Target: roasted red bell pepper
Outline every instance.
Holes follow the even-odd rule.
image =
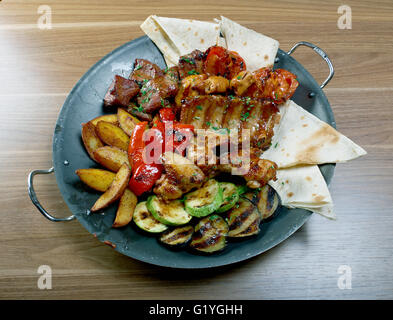
[[[175,121],[175,115],[170,108],[160,109],[160,114],[161,122],[157,118],[153,123],[152,128],[148,129],[148,122],[141,122],[136,125],[130,140],[128,151],[129,162],[132,166],[132,176],[128,187],[138,196],[150,190],[156,181],[161,175],[163,170],[163,166],[160,162],[160,158],[163,152],[169,151],[181,153],[183,156],[187,145],[187,142],[194,133],[194,125],[182,124]]]
[[[137,168],[129,182],[129,186],[130,190],[134,192],[138,196],[142,195],[145,192],[150,191],[153,186],[156,180],[160,178],[163,170],[162,165],[152,163],[154,164],[143,164]]]
[[[137,124],[136,125],[132,133],[132,136],[130,137],[130,141],[128,149],[128,153],[129,163],[130,163],[132,167],[132,171],[133,173],[136,169],[136,168],[143,164],[143,151],[145,147],[145,143],[143,139],[144,135],[145,132],[148,126],[148,122],[144,121]]]
[[[170,108],[161,108],[159,112],[162,123],[163,122],[171,121],[175,121],[175,115],[172,109]]]

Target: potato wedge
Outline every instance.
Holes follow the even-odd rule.
[[[117,118],[120,126],[123,130],[128,136],[131,136],[136,124],[140,122],[137,118],[134,117],[122,108],[118,108]]]
[[[99,163],[106,168],[114,172],[117,172],[120,168],[123,163],[125,163],[129,166],[129,162],[128,157],[126,152],[118,148],[109,146],[104,146],[94,151],[94,156],[97,162]]]
[[[76,170],[76,174],[79,176],[80,180],[88,186],[93,189],[101,192],[105,192],[109,188],[113,181],[115,177],[115,173],[106,170],[90,168],[91,169],[80,169]]]
[[[129,138],[125,132],[122,129],[111,123],[103,121],[98,121],[96,128],[96,132],[98,136],[105,144],[119,148],[127,152],[129,142]]]
[[[94,155],[94,151],[99,148],[104,146],[103,142],[100,139],[96,133],[95,129],[96,129],[94,125],[90,122],[82,124],[82,139],[85,147],[90,157],[94,160],[95,160]]]
[[[137,202],[137,197],[132,191],[127,188],[126,188],[121,198],[120,199],[118,209],[116,213],[116,217],[112,227],[122,227],[128,224],[132,219],[133,215]]]
[[[117,114],[107,114],[109,115],[105,115],[99,116],[90,121],[94,125],[96,126],[99,121],[103,121],[112,123],[116,125],[118,124],[118,118]]]
[[[131,171],[127,164],[124,163],[119,170],[116,175],[111,185],[104,194],[102,194],[98,200],[97,200],[91,209],[92,213],[93,212],[100,210],[106,207],[120,198],[123,194],[126,188],[129,181],[131,175]]]

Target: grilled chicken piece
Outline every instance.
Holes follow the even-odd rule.
[[[250,169],[248,173],[243,176],[247,182],[247,186],[251,188],[258,188],[262,187],[267,184],[271,180],[276,180],[277,163],[264,159],[255,158],[251,157]]]
[[[219,76],[209,76],[206,80],[200,83],[199,85],[195,86],[197,90],[199,90],[201,94],[202,94],[225,93],[229,87],[229,80],[223,77]]]
[[[247,71],[242,71],[230,80],[230,88],[234,91],[236,95],[241,96],[242,96],[253,83],[255,83],[256,79],[254,75],[251,72]]]
[[[155,64],[147,60],[143,59],[136,59],[134,63],[134,68],[131,74],[130,73],[129,79],[136,81],[140,86],[142,86],[144,82],[155,78],[164,75],[164,72]]]
[[[175,100],[176,106],[180,107],[183,99],[194,96],[210,94],[219,93],[224,93],[228,90],[229,86],[229,80],[223,77],[219,76],[213,76],[207,77],[206,73],[201,75],[193,75],[182,79],[179,90],[176,96]]]
[[[155,184],[154,193],[162,199],[167,200],[177,199],[194,188],[197,188],[201,186],[205,178],[203,172],[192,162],[188,159],[176,153],[171,152],[167,152],[162,155],[162,158],[165,172]]]
[[[204,57],[204,53],[198,50],[195,50],[188,54],[180,57],[178,65],[179,69],[180,80],[190,75],[202,74],[203,73]]]
[[[189,97],[183,100],[180,117],[182,123],[192,124],[197,129],[212,129],[217,131],[223,129],[234,133],[238,132],[238,136],[241,137],[243,129],[250,129],[251,145],[259,148],[263,150],[267,149],[270,145],[273,134],[273,129],[279,118],[277,107],[272,103],[268,101],[260,101],[247,98],[227,97],[215,95],[206,95],[202,96]]]
[[[225,155],[229,148],[230,137],[227,131],[221,130],[217,131],[213,130],[206,130],[202,133],[206,134],[203,137],[201,132],[198,133],[198,138],[191,140],[186,150],[186,157],[191,161],[197,165],[202,171],[207,179],[209,179],[217,175],[220,171],[217,165],[220,161],[220,155],[221,153]]]
[[[258,188],[262,187],[267,184],[271,179],[276,180],[276,174],[277,166],[274,162],[260,158],[262,152],[258,149],[254,148],[250,148],[246,154],[244,150],[238,150],[239,157],[234,157],[230,158],[229,153],[227,159],[228,164],[217,164],[217,171],[229,173],[237,175],[242,175],[247,182],[247,186],[251,188]]]
[[[277,166],[274,162],[260,158],[262,151],[257,148],[250,148],[247,152],[241,149],[231,156],[229,152],[216,155],[216,148],[219,144],[222,147],[226,142],[227,144],[226,150],[231,151],[229,144],[229,138],[225,139],[217,140],[216,146],[212,145],[199,146],[194,143],[187,150],[187,158],[194,162],[202,171],[207,179],[212,178],[222,172],[243,176],[247,182],[247,186],[251,188],[258,188],[267,184],[271,179],[276,180],[276,174]]]
[[[177,107],[180,107],[184,98],[189,97],[201,95],[197,89],[200,85],[202,83],[207,79],[207,75],[203,74],[201,75],[194,75],[188,76],[182,79],[180,84],[179,89],[175,98],[175,103]]]
[[[124,78],[118,75],[116,75],[104,98],[104,106],[120,106],[127,107],[131,99],[139,93],[139,87],[135,81]]]

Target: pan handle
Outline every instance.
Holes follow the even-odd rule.
[[[306,46],[311,48],[323,58],[327,64],[329,68],[329,75],[326,79],[320,86],[322,90],[330,81],[333,78],[334,74],[334,69],[331,61],[328,56],[322,49],[315,45],[309,42],[303,41],[301,41],[297,43],[286,53],[290,55],[300,46]]]
[[[33,179],[35,175],[40,174],[46,174],[53,173],[54,171],[54,167],[51,168],[47,170],[34,170],[29,174],[28,179],[28,191],[30,198],[33,203],[42,214],[49,220],[54,222],[65,221],[70,221],[76,218],[74,215],[64,218],[57,218],[48,213],[41,205],[37,198],[34,188],[33,183]]]

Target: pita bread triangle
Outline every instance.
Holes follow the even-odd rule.
[[[317,165],[311,165],[309,166],[301,166],[284,169],[279,169],[277,172],[277,181],[269,181],[269,185],[277,192],[280,197],[282,205],[291,208],[302,208],[322,215],[331,219],[335,219],[335,214],[333,210],[333,205],[331,196],[326,183]]]
[[[168,66],[172,66],[178,63],[180,56],[188,54],[197,49],[204,51],[210,47],[222,42],[220,39],[220,31],[219,26],[217,23],[194,20],[173,18],[161,17],[155,15],[151,15],[142,23],[141,28],[157,46],[163,54]]]
[[[176,65],[179,59],[179,54],[174,43],[170,40],[166,34],[162,29],[158,23],[153,19],[153,16],[149,16],[140,26],[144,32],[156,45],[160,50],[164,57],[166,63],[168,67]]]
[[[279,48],[279,42],[273,39],[241,25],[225,17],[221,16],[220,29],[225,39],[228,50],[235,51],[243,58],[246,64],[247,70],[253,71],[263,67],[272,67],[274,63],[278,48]]]
[[[263,158],[276,162],[279,168],[286,168],[299,165],[306,164],[342,163],[359,157],[366,154],[367,152],[348,138],[298,105],[290,100],[280,107],[281,122],[275,127],[271,147],[263,153]]]

